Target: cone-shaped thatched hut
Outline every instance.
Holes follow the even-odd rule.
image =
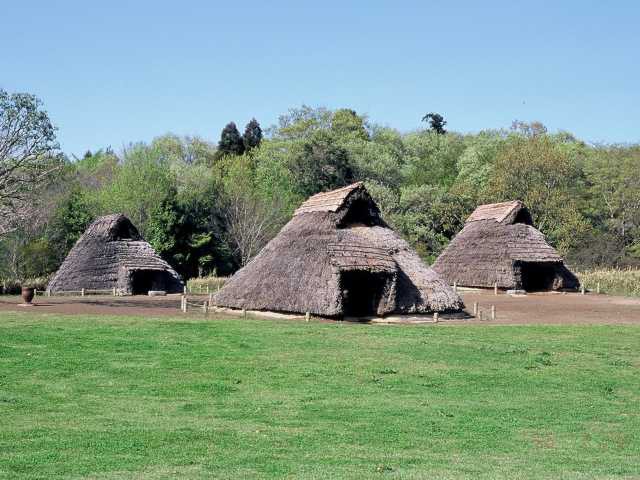
[[[150,244],[144,241],[134,225],[121,213],[98,218],[88,228],[74,246],[49,284],[48,289],[53,292],[59,291],[98,290],[116,288],[121,294],[145,294],[150,290],[162,290],[172,294],[182,291],[183,283],[179,276],[163,259],[159,257]]]
[[[434,271],[427,267],[409,245],[387,226],[381,218],[379,210],[361,182],[340,189],[312,196],[295,212],[293,218],[258,255],[234,275],[214,298],[216,306],[295,313],[308,313],[329,317],[357,317],[398,313],[454,312],[463,308],[462,300]]]
[[[531,215],[522,202],[518,201],[506,202],[479,206],[468,218],[463,229],[453,240],[433,264],[433,268],[450,283],[457,282],[459,286],[480,287],[493,287],[497,281],[498,288],[533,291],[540,290],[574,289],[580,286],[576,276],[567,269],[557,251],[547,243],[543,234],[533,226]]]

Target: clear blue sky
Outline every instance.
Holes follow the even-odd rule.
[[[217,141],[221,128],[232,119],[241,127],[254,115],[265,128],[289,108],[303,104],[333,108],[348,107],[369,115],[370,120],[406,131],[420,126],[420,117],[429,110],[443,113],[450,129],[464,132],[509,126],[514,119],[543,121],[551,130],[564,129],[592,142],[640,142],[640,2],[636,1],[439,1],[252,1],[52,1],[4,0],[0,13],[4,17],[0,29],[0,89],[35,93],[42,99],[58,130],[64,152],[80,155],[86,150],[148,140],[167,132],[196,135]]]

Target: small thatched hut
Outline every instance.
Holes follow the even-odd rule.
[[[116,288],[120,294],[146,294],[150,290],[162,290],[172,294],[182,291],[183,283],[178,274],[154,250],[141,236],[138,231],[128,218],[121,214],[102,216],[93,222],[74,246],[49,284],[48,289],[53,292],[60,291],[99,290]]]
[[[214,298],[215,305],[234,308],[295,313],[306,313],[328,317],[358,317],[399,313],[456,312],[463,307],[461,299],[435,272],[425,265],[409,245],[384,223],[377,207],[361,182],[340,189],[312,196],[296,210],[292,219],[258,255],[234,275]]]
[[[478,287],[493,287],[497,283],[498,288],[533,291],[546,290],[573,289],[579,286],[578,278],[565,267],[562,258],[556,250],[546,242],[544,235],[534,227],[530,213],[521,201],[506,202],[479,206],[468,218],[463,229],[453,240],[433,264],[433,268],[450,283],[457,282],[459,286]]]

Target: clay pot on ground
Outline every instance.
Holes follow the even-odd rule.
[[[21,295],[24,302],[24,303],[29,304],[31,303],[34,297],[35,293],[35,289],[32,287],[22,287],[21,291]]]

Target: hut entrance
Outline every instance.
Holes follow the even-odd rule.
[[[349,317],[355,317],[372,316],[384,313],[385,307],[384,300],[384,296],[389,280],[389,273],[377,273],[358,270],[341,272],[341,285],[342,293],[343,315]]]
[[[151,290],[167,290],[166,273],[160,270],[133,270],[130,274],[130,290],[133,295],[146,295]]]
[[[522,288],[526,291],[543,291],[553,289],[554,282],[556,274],[556,267],[554,263],[549,263],[521,262],[521,278]]]

